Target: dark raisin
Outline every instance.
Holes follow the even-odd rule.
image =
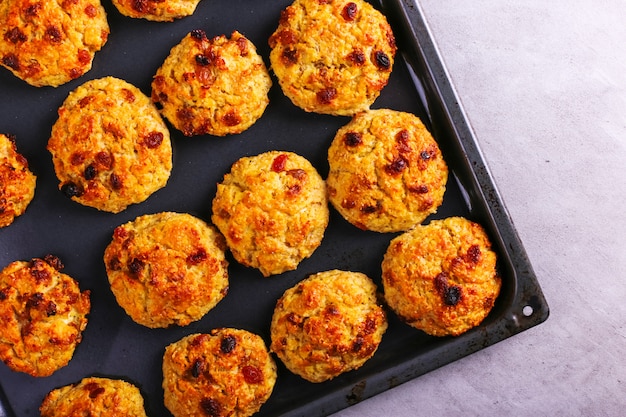
[[[434,284],[436,291],[440,294],[444,294],[446,290],[448,287],[448,277],[446,273],[442,272],[437,275],[434,279]]]
[[[344,140],[344,144],[349,147],[354,147],[360,145],[362,142],[362,134],[357,132],[349,132],[344,135],[343,140]]]
[[[408,163],[404,158],[400,157],[398,157],[393,161],[385,167],[385,170],[388,174],[393,175],[398,175],[408,167]]]
[[[361,51],[352,51],[347,57],[348,60],[354,64],[358,66],[360,66],[364,64],[366,60],[366,58],[365,54]]]
[[[136,11],[140,13],[144,13],[148,11],[148,0],[132,0],[132,8]]]
[[[46,313],[48,317],[56,315],[57,311],[57,307],[55,303],[53,301],[49,301],[46,309]]]
[[[62,33],[58,27],[54,26],[51,26],[46,29],[44,37],[50,42],[53,43],[60,43],[62,40]]]
[[[362,207],[361,208],[361,212],[365,214],[372,214],[377,212],[378,210],[377,206],[373,205],[366,205]]]
[[[271,168],[273,172],[281,172],[285,170],[286,162],[288,158],[288,154],[279,154],[274,160]]]
[[[430,160],[433,156],[431,152],[429,151],[422,151],[420,154],[420,158],[425,161]]]
[[[245,365],[242,369],[243,376],[245,381],[250,384],[260,384],[263,380],[263,376],[262,372],[259,368],[249,365]]]
[[[381,51],[377,51],[376,53],[375,51],[375,62],[376,66],[380,69],[387,70],[391,67],[391,61],[388,55],[385,53]]]
[[[191,36],[192,37],[199,40],[206,39],[206,33],[204,30],[198,29],[194,29],[196,30],[192,30],[190,34]]]
[[[239,125],[243,119],[233,110],[224,115],[222,118],[223,123],[227,126],[231,127]]]
[[[443,296],[445,304],[449,306],[454,306],[460,302],[462,295],[462,291],[460,287],[455,285],[448,287],[445,291]]]
[[[362,347],[364,343],[364,341],[363,337],[359,336],[358,335],[352,344],[352,352],[355,353],[359,351]]]
[[[93,180],[97,175],[97,170],[93,164],[89,164],[85,169],[83,175],[86,180]]]
[[[0,301],[4,301],[5,300],[8,298],[8,293],[7,295],[8,289],[9,288],[6,288],[0,291]]]
[[[61,260],[57,256],[49,254],[44,256],[44,261],[54,268],[55,270],[60,271],[64,269],[64,265]]]
[[[64,184],[61,188],[62,193],[69,198],[82,196],[84,194],[84,190],[82,186],[78,184],[71,182],[69,182]]]
[[[191,375],[195,378],[197,378],[202,374],[204,367],[204,361],[201,359],[196,359],[192,365],[190,371]]]
[[[121,178],[116,174],[115,173],[111,173],[110,177],[110,181],[111,185],[114,190],[119,190],[123,187],[123,183]]]
[[[25,11],[25,15],[28,17],[32,17],[37,16],[42,6],[40,3],[36,3],[38,4],[34,4],[27,7]]]
[[[15,71],[19,71],[20,67],[18,57],[14,54],[10,53],[10,54],[5,55],[2,60],[3,64],[7,67],[11,68]]]
[[[20,29],[16,27],[8,31],[5,35],[5,39],[15,44],[26,41],[27,37]]]
[[[224,353],[226,354],[232,352],[235,348],[237,344],[237,341],[235,337],[231,335],[227,335],[222,338],[220,345],[220,350]]]
[[[129,262],[128,267],[129,271],[134,274],[138,274],[143,270],[144,266],[144,262],[136,258],[134,258]]]
[[[336,98],[337,94],[337,90],[333,87],[329,87],[321,90],[317,92],[316,97],[318,102],[322,104],[329,104]]]
[[[98,384],[94,382],[92,382],[85,385],[84,389],[88,391],[89,391],[89,398],[94,399],[105,392],[105,389]]]
[[[212,417],[221,417],[222,408],[219,402],[213,399],[209,398],[205,398],[201,400],[200,405],[203,411],[207,416]]]
[[[479,245],[473,245],[468,249],[466,257],[469,263],[476,264],[480,261],[481,257],[481,251]]]
[[[201,54],[199,54],[195,56],[195,61],[198,65],[203,66],[207,66],[211,64],[211,62],[210,58],[205,55]]]
[[[352,2],[348,2],[350,3],[347,3],[342,12],[342,17],[347,21],[351,21],[355,20],[358,10],[356,3]]]
[[[150,132],[144,139],[144,143],[148,148],[153,149],[159,147],[163,141],[164,137],[163,133],[159,132]]]
[[[36,308],[40,306],[44,299],[44,295],[41,293],[37,292],[37,293],[32,294],[28,299],[26,303],[26,307],[29,308]]]
[[[299,55],[297,49],[287,48],[285,49],[284,49],[281,55],[281,59],[286,66],[290,66],[296,64],[298,61],[298,57]]]
[[[409,187],[409,191],[418,194],[424,194],[428,193],[429,189],[427,185],[420,185],[418,186],[413,186]]]
[[[112,156],[109,152],[103,151],[99,152],[95,155],[95,159],[96,163],[106,169],[110,169],[111,168],[113,163],[113,158]]]
[[[186,259],[186,263],[190,265],[196,265],[206,260],[208,256],[206,251],[202,248],[200,248],[195,252],[189,255]]]
[[[84,11],[87,16],[91,18],[92,18],[96,17],[98,13],[98,8],[93,5],[89,5],[85,7]]]

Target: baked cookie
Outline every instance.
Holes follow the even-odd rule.
[[[362,0],[349,1],[343,0],[296,0],[282,11],[277,29],[269,38],[271,67],[277,78],[284,94],[297,106],[307,111],[335,115],[351,115],[369,108],[387,84],[392,69],[397,48],[392,30],[385,17],[368,3]]]
[[[224,298],[228,290],[228,275],[223,238],[214,228],[197,218],[185,213],[165,212],[141,216],[115,229],[112,242],[105,248],[104,261],[112,291],[118,303],[135,322],[151,328],[166,327],[173,325],[184,326],[201,318]]]
[[[36,176],[29,170],[28,163],[25,157],[17,152],[16,146],[14,138],[0,133],[0,228],[10,225],[16,217],[24,213],[34,196],[36,185]]]
[[[235,416],[246,417],[256,413],[271,395],[277,376],[276,365],[260,336],[244,330],[228,328],[213,329],[209,334],[192,334],[168,346],[163,357],[163,374],[164,404],[175,417]]]
[[[78,383],[52,390],[44,399],[39,410],[42,417],[92,416],[105,417],[117,417],[121,416],[146,417],[143,398],[138,388],[132,384],[122,380],[97,377],[89,377],[83,379]]]
[[[188,16],[193,14],[200,0],[112,0],[112,2],[120,13],[128,17],[135,18],[141,18],[152,21],[168,22]]]
[[[86,82],[69,94],[58,112],[59,117],[53,126],[47,149],[51,152],[56,174],[60,181],[59,188],[66,196],[84,205],[117,214],[131,204],[142,202],[167,183],[172,167],[172,150],[169,131],[154,105],[139,89],[123,80],[107,77]]]
[[[459,335],[480,324],[492,308],[501,288],[501,279],[496,270],[496,255],[491,249],[489,238],[481,225],[461,217],[453,217],[442,220],[433,220],[427,225],[420,225],[392,240],[385,254],[382,264],[382,273],[385,298],[389,306],[406,323],[433,336]]]
[[[223,35],[208,39],[205,32],[201,30],[193,30],[179,44],[173,47],[169,55],[157,72],[152,83],[152,100],[162,108],[161,112],[172,124],[186,136],[209,134],[217,136],[240,133],[246,130],[262,116],[269,102],[268,93],[272,83],[266,67],[252,42],[238,32],[233,32],[230,39]]]
[[[310,256],[321,243],[329,220],[329,210],[325,183],[310,162],[303,157],[291,152],[271,151],[259,155],[241,158],[233,164],[230,171],[217,186],[217,192],[212,204],[212,220],[225,237],[228,246],[236,260],[243,265],[258,268],[265,277],[295,269],[302,260]]]
[[[384,109],[359,113],[346,125],[339,129],[328,151],[329,171],[327,182],[330,202],[345,219],[359,228],[380,232],[395,232],[407,230],[422,222],[427,216],[435,212],[442,203],[448,176],[448,169],[437,144],[418,117],[413,114]]]
[[[101,49],[108,39],[109,31],[106,13],[99,0],[45,1],[15,0],[0,1],[0,64],[9,70],[19,78],[36,87],[47,86],[56,87],[79,77],[91,69],[95,53]]]
[[[61,272],[63,265],[59,259],[50,255],[42,259],[36,258],[29,261],[17,261],[10,264],[0,272],[0,359],[12,370],[38,377],[48,376],[68,364],[82,338],[82,333],[88,322],[86,317],[90,310],[90,294],[88,290],[81,292],[76,281],[69,276]]]
[[[387,322],[384,310],[377,302],[376,285],[363,273],[332,270],[312,275],[286,291],[276,304],[271,323],[271,351],[275,353],[290,371],[311,382],[322,382],[333,378],[345,372],[359,368],[374,355],[387,328]]]

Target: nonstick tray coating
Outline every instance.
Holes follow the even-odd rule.
[[[58,189],[50,155],[45,148],[60,105],[70,91],[87,80],[111,75],[127,80],[149,95],[152,77],[173,46],[193,29],[204,29],[210,37],[240,31],[254,43],[269,66],[268,38],[277,26],[281,10],[292,1],[229,0],[201,2],[194,15],[168,24],[123,18],[108,0],[104,2],[112,32],[106,45],[96,56],[93,69],[83,77],[58,88],[32,88],[5,70],[0,69],[0,132],[16,135],[19,152],[25,155],[38,178],[36,196],[26,212],[10,226],[0,230],[0,268],[16,260],[26,260],[51,253],[62,258],[66,272],[92,293],[92,311],[83,339],[69,365],[46,378],[35,378],[9,370],[4,364],[0,364],[0,416],[38,417],[38,408],[44,396],[53,389],[93,375],[126,379],[140,386],[149,416],[169,416],[163,404],[161,360],[166,345],[194,332],[206,332],[215,327],[238,327],[257,333],[269,343],[269,323],[276,300],[287,289],[311,273],[332,269],[366,272],[381,288],[380,263],[390,240],[397,235],[362,231],[350,225],[331,209],[331,220],[321,247],[295,271],[264,279],[258,271],[240,266],[229,256],[230,289],[227,297],[201,320],[183,328],[149,329],[136,324],[118,306],[108,286],[102,256],[115,227],[143,214],[165,211],[187,212],[209,222],[211,203],[217,184],[236,159],[270,150],[293,151],[309,159],[325,179],[328,169],[326,152],[336,130],[350,118],[307,113],[293,106],[283,95],[275,78],[266,114],[251,128],[242,134],[220,138],[207,136],[187,138],[171,127],[175,166],[167,186],[140,204],[116,215],[84,207],[67,199]],[[460,214],[480,223],[487,229],[499,258],[498,268],[503,280],[502,292],[491,314],[480,326],[456,338],[435,338],[409,327],[389,312],[390,326],[376,355],[361,368],[321,384],[313,384],[289,373],[278,360],[279,376],[273,395],[257,415],[264,416],[325,416],[543,322],[548,316],[548,308],[535,275],[456,98],[417,3],[407,0],[382,0],[374,5],[388,16],[400,48],[390,82],[372,107],[412,112],[422,118],[439,143],[451,171],[444,202],[437,213],[426,221]]]

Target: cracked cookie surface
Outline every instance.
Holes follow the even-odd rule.
[[[311,163],[303,157],[291,152],[270,151],[259,155],[241,158],[232,165],[231,170],[217,186],[217,192],[212,204],[212,220],[225,237],[229,248],[237,261],[244,265],[259,269],[265,277],[295,269],[302,260],[310,256],[321,243],[329,220],[329,210],[325,183]]]
[[[77,346],[82,341],[82,333],[87,324],[87,315],[90,311],[90,292],[80,290],[77,282],[70,276],[61,272],[63,266],[60,260],[53,256],[47,256],[43,259],[35,258],[30,261],[16,261],[10,264],[0,272],[0,359],[12,370],[22,372],[38,377],[48,376],[69,363]]]
[[[349,222],[362,229],[380,232],[395,232],[408,230],[425,220],[428,215],[435,213],[442,203],[448,176],[448,169],[437,143],[418,117],[409,113],[386,109],[379,109],[360,113],[354,116],[351,121],[338,130],[328,151],[329,172],[327,180],[330,201],[337,211]]]
[[[49,86],[57,87],[81,76],[91,69],[95,53],[101,49],[108,39],[109,29],[106,13],[99,0],[75,0],[71,1],[51,0],[36,2],[28,0],[0,0],[0,64],[9,70],[17,77],[36,87]]]

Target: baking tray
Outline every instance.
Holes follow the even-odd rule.
[[[291,150],[309,159],[325,178],[328,171],[326,152],[336,130],[348,122],[348,118],[307,113],[293,106],[283,95],[275,79],[270,95],[270,104],[262,118],[244,134],[220,138],[210,136],[187,138],[171,128],[174,152],[174,168],[167,186],[143,202],[115,215],[84,207],[67,199],[58,190],[50,156],[45,147],[59,107],[69,92],[85,81],[110,75],[125,79],[149,95],[152,76],[175,44],[192,29],[204,29],[209,36],[232,33],[236,29],[253,41],[268,64],[268,38],[277,26],[279,14],[292,0],[265,2],[254,0],[202,1],[193,16],[169,24],[124,18],[105,0],[111,31],[108,43],[96,56],[93,69],[83,77],[58,88],[33,88],[0,68],[0,130],[17,136],[18,150],[25,155],[38,178],[36,196],[25,214],[0,232],[0,264],[2,268],[15,260],[26,260],[51,253],[60,257],[66,266],[64,271],[78,280],[82,289],[92,290],[92,308],[89,324],[70,364],[47,378],[35,378],[11,371],[0,363],[0,416],[37,417],[39,404],[50,390],[93,375],[126,379],[140,386],[149,416],[169,416],[162,403],[161,360],[165,346],[189,334],[219,327],[238,327],[257,333],[269,343],[269,323],[275,302],[285,290],[312,273],[336,268],[364,272],[380,286],[380,263],[389,242],[395,235],[357,230],[331,209],[331,220],[321,247],[295,271],[268,278],[230,259],[230,291],[226,298],[201,320],[183,328],[148,329],[134,323],[117,304],[108,286],[102,256],[115,227],[143,214],[165,211],[187,212],[208,221],[216,185],[237,158],[270,150]],[[320,384],[312,384],[288,372],[278,360],[279,377],[273,394],[258,416],[325,416],[535,326],[548,318],[548,307],[530,263],[486,165],[429,32],[419,5],[411,0],[381,0],[373,4],[388,16],[400,48],[390,81],[373,107],[408,111],[420,116],[438,141],[451,170],[443,205],[430,219],[461,215],[481,223],[488,231],[499,258],[498,268],[503,280],[502,291],[491,314],[478,327],[458,337],[434,338],[410,327],[389,313],[389,327],[375,356],[361,368]]]

